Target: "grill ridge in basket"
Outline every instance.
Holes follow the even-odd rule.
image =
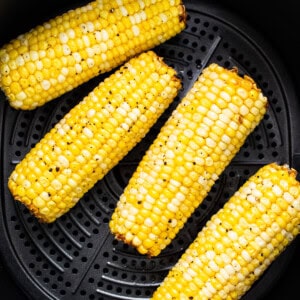
[[[183,88],[174,102],[142,141],[112,170],[87,193],[73,209],[52,224],[40,224],[22,204],[13,200],[7,188],[7,179],[14,167],[54,124],[103,79],[107,74],[96,78],[59,98],[33,111],[17,111],[8,106],[3,94],[0,94],[1,166],[1,182],[0,249],[3,256],[10,256],[9,268],[16,281],[28,295],[30,299],[127,299],[149,299],[156,288],[210,216],[220,208],[247,178],[263,165],[272,162],[287,163],[296,168],[300,166],[297,142],[293,140],[293,130],[297,127],[295,115],[299,109],[292,87],[285,78],[280,75],[286,73],[279,60],[261,37],[236,16],[222,8],[202,1],[185,1],[187,12],[187,28],[180,34],[155,49],[158,54],[164,57],[166,62],[175,68],[183,81]],[[239,153],[218,180],[205,200],[190,218],[173,242],[159,256],[150,259],[137,253],[134,249],[113,238],[108,229],[108,223],[119,196],[144,153],[158,132],[161,126],[204,68],[211,62],[216,62],[227,68],[236,66],[241,74],[249,74],[257,83],[269,100],[269,108],[262,122],[249,137]],[[267,271],[264,275],[242,299],[258,299],[270,288],[273,281],[287,264],[294,249],[292,244]]]

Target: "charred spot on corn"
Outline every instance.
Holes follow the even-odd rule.
[[[177,72],[170,67],[158,56],[151,50],[133,58],[118,70],[103,81],[80,102],[67,113],[30,151],[15,168],[9,178],[8,186],[15,199],[20,201],[28,207],[37,218],[44,222],[52,222],[72,208],[81,198],[99,180],[129,152],[143,137],[175,98],[181,86],[181,82],[173,75]],[[152,96],[145,97],[146,93]]]
[[[138,4],[132,1],[103,0],[105,1],[93,1],[83,6],[69,11],[48,21],[17,37],[5,45],[0,50],[0,87],[4,92],[11,106],[17,109],[32,110],[53,99],[58,97],[98,75],[111,70],[125,62],[133,56],[150,49],[164,42],[182,31],[186,25],[185,9],[180,0],[172,1],[167,0],[157,1],[142,1]]]
[[[193,212],[202,202],[222,172],[242,146],[247,137],[261,121],[267,109],[267,99],[251,78],[239,75],[237,69],[229,70],[214,63],[205,68],[192,87],[176,107],[143,157],[120,198],[109,224],[112,233],[127,243],[133,245],[141,253],[150,256],[157,256],[174,238]],[[152,221],[153,226],[148,227],[148,219]]]

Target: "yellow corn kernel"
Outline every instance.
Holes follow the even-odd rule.
[[[174,69],[168,66],[152,51],[148,51],[132,59],[113,74],[102,82],[47,133],[15,168],[9,179],[8,186],[14,198],[26,204],[33,213],[43,222],[52,222],[65,213],[99,180],[114,166],[141,140],[156,121],[173,100],[181,87],[181,83]],[[142,84],[146,91],[153,94],[152,101],[136,95]],[[154,73],[159,79],[164,78],[164,85],[155,85],[152,81],[145,85],[145,79],[151,77]],[[126,99],[120,96],[125,88],[127,91]],[[146,112],[149,116],[147,121],[139,122],[145,118]],[[123,114],[128,117],[122,119]],[[148,240],[147,245],[153,243]]]
[[[140,207],[149,201],[145,195],[151,195],[156,201],[150,205],[154,207],[158,206],[170,219],[175,218],[176,212],[185,216],[169,229],[170,223],[165,224],[163,231],[167,233],[167,238],[162,241],[158,239],[149,247],[142,243],[137,249],[143,248],[143,254],[147,248],[147,255],[156,256],[167,246],[182,227],[185,221],[202,202],[221,173],[230,162],[241,147],[249,134],[253,131],[266,112],[267,100],[250,77],[244,78],[238,75],[236,69],[228,70],[216,64],[212,64],[205,69],[186,96],[180,103],[162,128],[159,134],[143,158],[124,191],[109,224],[112,233],[127,243],[132,244],[132,240],[127,240],[121,233],[127,218],[122,218],[122,210],[129,206],[137,208],[135,215],[130,216],[134,218],[140,215]],[[242,113],[245,101],[254,94],[253,90],[257,91],[257,102],[261,103],[258,117],[253,122],[245,124],[245,118]],[[227,106],[218,106],[218,100],[227,89],[229,84],[232,96],[228,92],[229,98],[240,97],[241,101],[237,109],[237,115],[230,107],[230,99],[227,99]],[[152,219],[155,225],[160,224],[151,208],[145,216]],[[205,89],[216,90],[215,97],[208,97],[200,91]],[[147,173],[152,182],[149,187],[145,186],[141,178]],[[133,189],[139,190],[144,189],[144,193],[139,193],[139,201],[130,195]],[[185,189],[185,197],[180,197],[178,193],[181,189]],[[220,135],[216,134],[217,128],[224,133]],[[239,95],[241,86],[243,89],[242,99]],[[198,147],[196,146],[200,137],[202,141]],[[160,184],[163,177],[165,184]],[[244,128],[241,134],[239,127]],[[235,138],[239,133],[239,139]],[[125,230],[130,231],[130,227]],[[203,105],[206,109],[202,110]],[[150,173],[151,168],[154,172]],[[184,210],[188,207],[189,211]],[[154,166],[149,168],[145,166]]]
[[[299,232],[298,228],[300,223],[300,183],[296,178],[296,171],[285,165],[281,166],[275,163],[271,163],[260,168],[229,200],[206,224],[199,233],[195,240],[190,245],[154,293],[151,299],[192,299],[197,300],[240,299],[260,277],[268,267],[286,248]],[[245,211],[249,211],[251,216],[246,223],[247,228],[254,227],[262,217],[263,213],[249,208],[256,208],[257,204],[264,205],[266,197],[271,203],[276,204],[280,201],[285,201],[286,205],[280,207],[279,215],[270,213],[270,218],[273,225],[280,232],[273,236],[265,229],[254,230],[251,242],[242,242],[249,239],[247,231],[237,229],[244,215],[235,214],[238,207],[245,206]],[[294,190],[294,195],[285,200],[279,200],[277,193],[281,179],[284,183],[282,192],[287,194],[291,186]],[[281,213],[285,216],[286,222],[278,222],[278,217]],[[289,214],[289,208],[296,208],[296,215]],[[232,241],[224,246],[223,242],[225,237]],[[274,189],[265,183],[269,180]],[[287,225],[295,221],[293,228]],[[177,288],[177,282],[181,282],[181,287]],[[195,289],[188,288],[192,285],[196,285]],[[216,230],[223,233],[215,235]],[[219,222],[226,219],[226,228],[224,222]],[[255,197],[254,202],[249,196]],[[213,235],[215,240],[210,240]],[[225,251],[231,255],[225,255]],[[269,215],[269,210],[265,211]]]
[[[109,71],[123,63],[133,56],[150,49],[164,42],[182,31],[186,25],[185,9],[180,0],[172,1],[167,0],[157,1],[140,0],[140,6],[136,1],[128,0],[106,0],[102,1],[92,1],[84,6],[69,11],[48,21],[17,37],[5,45],[0,50],[0,87],[6,95],[12,108],[28,110],[34,109],[76,87],[99,74]],[[20,89],[14,86],[21,78],[27,78],[30,74],[37,78],[35,82]]]

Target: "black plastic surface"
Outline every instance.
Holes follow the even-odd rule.
[[[176,68],[184,83],[184,89],[174,103],[142,142],[68,213],[53,224],[47,225],[38,223],[21,204],[14,201],[7,189],[7,178],[15,165],[42,136],[74,105],[104,77],[99,77],[43,107],[31,112],[18,112],[9,107],[3,94],[0,94],[1,167],[0,248],[2,257],[10,257],[6,264],[18,286],[22,288],[30,299],[148,299],[156,287],[166,274],[212,213],[216,211],[245,180],[262,165],[272,161],[287,163],[296,168],[300,167],[299,152],[299,103],[287,71],[279,58],[263,37],[253,30],[240,18],[214,3],[195,1],[185,1],[188,14],[188,27],[183,33],[155,49],[167,62]],[[249,138],[240,152],[228,167],[207,198],[194,214],[175,240],[159,257],[150,259],[136,253],[133,249],[113,239],[108,230],[107,224],[118,197],[142,155],[158,132],[159,128],[204,67],[211,62],[216,62],[226,67],[238,66],[240,72],[251,75],[269,98],[270,104],[266,117]],[[294,243],[269,269],[261,279],[243,299],[258,299],[264,296],[274,284],[284,270],[291,262],[295,248]]]

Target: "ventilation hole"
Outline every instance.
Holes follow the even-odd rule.
[[[125,291],[127,295],[130,295],[132,293],[131,289],[126,289],[126,291]]]
[[[170,57],[171,56],[174,56],[175,54],[175,52],[172,48],[169,52]]]
[[[79,212],[77,215],[77,217],[78,219],[82,219],[83,218],[83,214]]]
[[[275,152],[272,152],[272,156],[275,157],[277,157],[279,155],[277,151],[273,151]]]
[[[223,57],[220,55],[218,55],[217,58],[218,61],[222,61]]]
[[[47,241],[43,243],[43,247],[46,248],[50,247],[49,246],[49,241],[48,243]]]
[[[193,74],[192,70],[188,70],[187,73],[188,78],[191,79],[192,79]]]
[[[283,110],[282,109],[281,107],[277,107],[276,110],[277,113],[279,113]]]
[[[187,58],[188,61],[192,61],[193,60],[193,56],[192,55],[188,55]]]
[[[190,41],[186,38],[184,39],[183,39],[182,43],[183,41],[183,44],[187,45],[189,42]]]
[[[18,157],[22,156],[21,155],[21,152],[19,151],[15,151],[15,155]]]
[[[259,153],[258,157],[259,159],[263,159],[264,158],[264,154],[263,153]]]
[[[195,18],[194,22],[196,23],[194,24],[199,24],[201,22],[199,18]]]
[[[252,74],[256,74],[257,70],[256,68],[252,68],[251,71]]]
[[[251,154],[247,151],[245,151],[243,155],[245,156],[243,157],[249,157],[250,155]]]
[[[191,28],[191,32],[195,33],[197,31],[197,27],[192,26],[194,27]]]
[[[206,31],[205,30],[201,30],[200,33],[201,36],[205,36],[206,35]]]
[[[240,54],[237,56],[238,60],[241,60],[242,61],[244,57],[244,55],[242,54]]]
[[[89,283],[94,283],[94,278],[90,277],[88,280]]]
[[[251,173],[250,172],[247,168],[245,171],[244,169],[244,173],[243,171],[244,175],[248,175],[247,176]]]
[[[229,61],[225,61],[224,64],[225,69],[226,68],[230,68],[231,63]]]
[[[236,53],[236,49],[235,48],[231,48],[230,51],[233,55],[234,54]]]
[[[183,52],[179,52],[178,55],[179,58],[183,58],[184,57],[184,53]]]
[[[63,244],[65,243],[65,239],[64,238],[60,238],[59,241],[62,245]]]
[[[193,42],[192,45],[193,48],[197,48],[198,47],[198,43],[197,42]]]
[[[184,245],[184,240],[180,239],[178,241],[179,246],[180,245]]]
[[[206,210],[207,209],[207,205],[206,204],[202,202],[200,206],[201,209]]]
[[[118,260],[118,256],[117,255],[113,255],[112,260],[113,261],[117,261]]]
[[[270,134],[269,132],[269,137],[272,138],[276,137],[275,136],[275,133],[271,132]]]

